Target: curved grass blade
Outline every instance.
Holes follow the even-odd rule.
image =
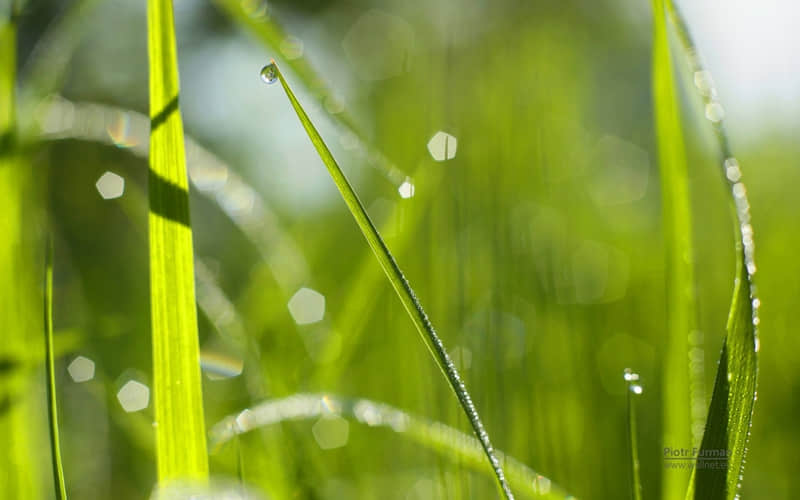
[[[182,123],[179,111],[179,86],[172,0],[148,0],[148,40],[150,75],[150,113],[149,230],[151,309],[158,479],[162,482],[177,479],[205,479],[209,475],[202,399],[194,283],[192,236],[189,217],[188,182],[185,161]]]
[[[691,210],[685,149],[671,54],[669,46],[664,0],[653,0],[653,53],[652,70],[654,111],[662,194],[662,208],[666,249],[667,303],[667,344],[663,375],[663,438],[662,447],[691,449],[699,445],[700,431],[704,417],[701,410],[705,405],[702,371],[690,371],[689,356],[690,348],[699,349],[697,345],[690,346],[690,340],[699,337],[692,334],[696,327]],[[689,476],[689,469],[664,468],[662,475],[662,498],[678,498],[684,493]],[[691,408],[698,409],[692,414]]]
[[[49,241],[46,248],[45,271],[44,304],[44,317],[45,333],[47,389],[48,397],[48,414],[49,418],[51,450],[56,498],[60,500],[65,500],[67,497],[60,444],[58,420],[58,410],[55,380],[53,331],[53,248],[52,241]]]
[[[732,499],[737,497],[743,475],[745,458],[757,389],[759,340],[758,333],[760,299],[756,296],[753,228],[751,224],[750,207],[738,162],[733,155],[722,120],[724,114],[709,72],[704,68],[683,16],[671,0],[666,0],[666,8],[675,27],[681,44],[689,59],[689,67],[703,103],[706,117],[711,123],[717,141],[721,171],[730,190],[735,224],[737,259],[733,296],[726,328],[727,332],[723,345],[704,434],[692,479],[687,492],[687,499]],[[711,463],[722,455],[727,457],[727,468],[719,468]]]
[[[361,398],[351,399],[328,394],[295,394],[284,398],[268,400],[234,415],[226,417],[210,429],[210,445],[213,450],[217,450],[226,443],[251,430],[288,421],[316,419],[332,412],[370,427],[382,427],[387,428],[441,454],[456,463],[466,465],[479,472],[490,472],[485,467],[485,456],[481,444],[473,437],[441,423],[417,416],[383,403]],[[573,497],[549,479],[537,473],[523,463],[497,450],[497,454],[506,466],[509,481],[518,492],[528,497],[561,499]]]
[[[628,435],[630,451],[631,491],[631,496],[632,500],[642,500],[642,491],[640,475],[640,467],[638,451],[638,436],[636,424],[636,397],[642,393],[642,388],[639,382],[639,375],[626,368],[624,372],[624,379],[628,387],[627,394],[627,404],[628,408],[627,417]]]
[[[410,285],[368,215],[352,187],[321,137],[301,106],[276,64],[272,62],[265,70],[267,79],[278,78],[300,121],[337,187],[356,222],[413,322],[456,395],[495,473],[499,487],[505,497],[509,499],[513,498],[513,494],[505,479],[502,465],[495,455],[492,444],[469,394],[459,374]]]

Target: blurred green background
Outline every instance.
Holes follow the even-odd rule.
[[[650,14],[648,2],[592,1],[287,1],[177,0],[175,6],[184,116],[190,169],[207,425],[266,399],[308,392],[368,398],[468,431],[466,419],[363,240],[279,87],[263,85],[257,74],[272,56],[278,61],[376,222],[458,364],[495,445],[579,498],[623,498],[629,495],[625,367],[640,372],[639,439],[644,497],[658,497],[663,468],[661,436],[662,357],[665,351],[665,264],[650,88]],[[155,481],[151,406],[128,414],[116,396],[130,379],[149,385],[150,361],[146,182],[147,88],[145,2],[28,0],[19,26],[20,121],[39,126],[44,138],[28,149],[55,239],[57,371],[67,483],[73,498],[144,498]],[[720,81],[721,102],[731,104],[730,125],[752,204],[761,309],[760,383],[742,492],[744,498],[793,498],[799,490],[797,464],[800,370],[791,319],[800,291],[798,182],[800,171],[797,118],[791,106],[776,111]],[[244,435],[239,443],[245,478],[265,498],[488,498],[496,493],[491,479],[395,433],[350,422],[343,446],[324,450],[312,420],[278,424]],[[734,276],[733,228],[713,144],[680,49],[674,46],[682,83],[694,218],[698,310],[708,397],[721,347]],[[237,9],[254,25],[278,22],[290,36],[269,47],[228,14]],[[238,452],[230,444],[212,457],[212,474],[235,478]],[[319,86],[289,68],[305,57],[333,92],[320,98]],[[79,355],[94,361],[94,378],[77,383],[68,369]],[[336,117],[348,115],[367,142],[362,144]],[[125,179],[122,196],[103,199],[120,181],[106,171]],[[48,485],[50,468],[44,455],[41,482]],[[702,51],[704,26],[693,19]]]

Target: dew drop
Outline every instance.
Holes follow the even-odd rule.
[[[713,89],[714,85],[712,76],[709,71],[705,70],[701,70],[694,73],[694,81],[695,85],[701,93],[703,95],[710,95]]]
[[[720,103],[715,101],[713,101],[706,104],[705,109],[705,115],[707,119],[714,123],[718,123],[724,118],[725,114],[724,109]]]
[[[624,380],[629,381],[638,381],[639,379],[639,374],[634,372],[629,368],[624,369]]]
[[[737,183],[741,178],[741,172],[740,167],[738,161],[734,158],[729,158],[724,161],[724,165],[726,176],[730,182]]]
[[[632,392],[633,392],[636,394],[642,394],[643,390],[642,386],[637,384],[633,384],[630,388]]]
[[[272,84],[278,80],[277,73],[277,69],[274,63],[271,63],[265,66],[264,66],[260,73],[261,79],[267,84]]]

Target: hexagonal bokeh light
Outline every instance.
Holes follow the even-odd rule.
[[[124,411],[130,413],[140,411],[148,407],[149,403],[150,389],[144,384],[134,380],[128,380],[117,393],[117,398]]]
[[[321,321],[324,315],[325,309],[325,297],[318,292],[312,289],[303,287],[292,296],[287,305],[290,313],[297,324],[302,325],[309,324]]]
[[[93,379],[95,371],[95,364],[92,360],[82,356],[78,356],[67,366],[67,371],[74,382],[79,383],[88,381]]]
[[[102,198],[107,200],[119,198],[124,194],[125,182],[124,178],[112,172],[108,171],[99,178],[95,185]]]
[[[457,138],[443,131],[437,131],[432,137],[427,144],[427,148],[430,154],[435,161],[443,161],[452,159],[456,156],[457,146]]]

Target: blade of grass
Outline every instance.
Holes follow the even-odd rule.
[[[31,293],[35,287],[29,271],[39,275],[30,259],[26,235],[32,233],[26,224],[32,203],[31,177],[26,164],[20,157],[16,142],[17,135],[16,110],[17,22],[19,2],[11,2],[0,13],[0,214],[0,233],[4,237],[0,247],[0,274],[3,278],[0,288],[0,323],[3,329],[3,338],[0,344],[0,359],[7,367],[0,376],[0,493],[4,498],[25,499],[39,499],[42,494],[39,483],[39,476],[31,450],[37,449],[39,444],[39,429],[34,418],[38,411],[37,402],[38,394],[32,389],[30,373],[25,365],[32,351],[37,353],[35,363],[40,363],[39,351],[31,343],[31,318],[38,317],[39,306]]]
[[[207,479],[208,470],[199,360],[198,331],[195,301],[192,236],[189,218],[188,183],[186,168],[182,123],[179,111],[179,85],[172,2],[168,0],[148,0],[148,40],[150,75],[150,115],[149,230],[151,309],[158,479],[162,482],[177,479]]]
[[[378,302],[379,292],[382,282],[381,270],[374,266],[373,257],[367,254],[362,257],[352,280],[347,288],[347,295],[342,310],[335,320],[337,331],[348,332],[349,342],[341,344],[332,339],[328,340],[323,352],[338,352],[337,363],[329,363],[320,374],[321,379],[330,380],[338,380],[346,371],[350,360],[356,351],[360,337],[366,333],[365,323]],[[403,223],[409,230],[397,235],[392,243],[395,254],[400,254],[413,243],[413,228],[417,227],[426,211],[428,199],[424,197],[418,197],[413,210],[406,209],[400,204],[394,206],[391,213],[386,218],[389,225],[402,212],[405,218]],[[433,193],[440,182],[442,171],[437,169],[418,169],[418,173],[414,177],[415,185],[428,186]]]
[[[466,465],[480,472],[491,473],[485,466],[485,455],[480,443],[473,437],[441,423],[417,416],[383,403],[361,398],[351,399],[329,394],[295,394],[284,398],[267,400],[253,407],[223,419],[210,429],[210,443],[212,450],[218,450],[226,443],[232,440],[236,441],[240,435],[256,429],[288,421],[316,419],[332,412],[370,427],[385,427],[441,454],[455,463]],[[574,498],[549,479],[533,471],[530,467],[498,450],[497,454],[506,466],[509,481],[519,493],[535,498]]]
[[[627,404],[628,410],[627,415],[628,437],[630,450],[631,494],[632,500],[642,500],[642,490],[640,474],[640,467],[638,451],[638,436],[636,424],[636,397],[642,392],[642,388],[639,382],[639,375],[633,372],[629,369],[625,369],[624,376],[627,386]]]
[[[513,494],[505,479],[502,465],[495,455],[493,447],[472,400],[457,370],[413,290],[368,215],[352,187],[314,126],[300,104],[274,61],[266,70],[273,69],[282,86],[300,121],[337,187],[356,222],[415,326],[456,395],[493,469],[501,492],[508,499],[513,498]]]
[[[49,241],[46,248],[45,271],[44,304],[44,314],[46,358],[46,366],[48,402],[48,410],[50,429],[51,454],[53,469],[56,498],[60,500],[65,500],[67,497],[60,445],[58,418],[58,410],[55,379],[53,330],[53,250],[52,241]]]
[[[753,229],[751,224],[750,207],[738,162],[733,154],[722,120],[721,106],[717,100],[717,92],[711,85],[710,73],[703,65],[686,23],[676,5],[667,0],[666,6],[683,48],[689,58],[689,70],[705,85],[697,85],[707,118],[711,123],[717,142],[721,172],[731,193],[731,206],[733,214],[737,260],[733,295],[726,328],[727,332],[724,340],[705,429],[695,469],[686,497],[698,499],[732,499],[737,497],[743,476],[745,459],[757,390],[759,341],[758,332],[760,302],[756,295]],[[711,468],[708,458],[715,457],[723,451],[728,459],[726,468]]]
[[[691,408],[702,408],[705,404],[693,405],[692,397],[697,397],[703,375],[690,372],[689,359],[689,339],[696,327],[691,213],[687,166],[678,100],[673,72],[673,63],[669,47],[664,0],[653,0],[653,101],[661,181],[664,229],[666,250],[667,302],[667,346],[663,369],[663,437],[662,448],[693,448],[699,444],[699,435],[693,438],[691,426],[693,419],[702,422],[703,415],[691,415]],[[689,475],[689,470],[664,468],[662,474],[662,498],[679,498],[685,490]]]
[[[16,107],[15,102],[16,98],[15,93],[16,66],[17,62],[16,57],[17,45],[16,40],[17,24],[15,6],[11,4],[9,12],[0,12],[0,51],[0,92],[0,152],[5,156],[10,150],[15,129],[15,113]]]

